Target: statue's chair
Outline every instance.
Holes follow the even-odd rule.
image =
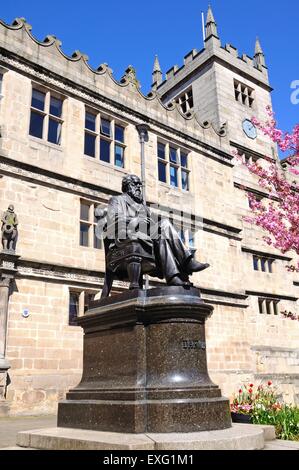
[[[141,240],[128,238],[123,240],[117,240],[109,237],[110,232],[108,224],[107,213],[107,208],[98,206],[95,210],[95,217],[97,221],[96,236],[103,239],[104,243],[106,271],[104,285],[101,298],[105,298],[109,296],[113,283],[114,279],[130,282],[130,289],[138,289],[143,287],[143,275],[148,274],[155,275],[156,266],[154,253],[152,244],[145,245]]]

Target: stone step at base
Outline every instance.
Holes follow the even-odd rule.
[[[53,428],[38,430],[19,432],[17,438],[17,445],[21,447],[48,450],[159,450],[262,450],[265,445],[264,432],[261,427],[252,425],[243,425],[235,424],[232,428],[224,430],[195,433],[147,434],[133,434],[101,432],[68,428]]]
[[[272,440],[265,443],[265,446],[263,450],[269,451],[282,450],[299,450],[299,441],[298,443],[291,441]],[[35,448],[27,447],[13,446],[15,447],[11,447],[1,448],[0,451],[5,451],[5,450],[9,451],[36,450],[41,450]]]
[[[33,448],[16,446],[10,446],[12,447],[0,448],[0,451],[5,451],[26,450],[24,451],[29,450],[38,450],[34,448]]]
[[[264,440],[267,441],[275,441],[276,439],[275,427],[270,425],[250,425],[253,426],[251,427],[256,426],[257,429],[262,429],[264,432]],[[238,423],[239,426],[248,426],[248,424],[244,424]]]

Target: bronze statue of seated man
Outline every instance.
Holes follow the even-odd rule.
[[[111,197],[107,209],[96,208],[95,215],[98,220],[98,227],[97,234],[104,237],[106,260],[106,277],[102,297],[107,297],[110,292],[114,277],[124,280],[129,279],[130,283],[130,290],[142,287],[143,274],[149,274],[156,277],[164,278],[169,286],[177,286],[190,287],[189,275],[203,270],[209,267],[209,264],[203,264],[195,260],[194,253],[185,246],[176,229],[167,218],[160,221],[155,221],[143,199],[142,184],[140,178],[134,175],[123,177],[122,186],[123,195]]]

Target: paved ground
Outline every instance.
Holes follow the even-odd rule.
[[[285,450],[289,451],[294,450],[299,450],[299,442],[289,441],[275,440],[277,441],[273,441],[267,442],[264,450],[271,450],[269,451],[276,450],[280,450],[278,451]]]
[[[11,447],[16,445],[16,436],[19,431],[47,428],[51,427],[55,427],[57,422],[57,416],[48,415],[46,416],[28,416],[4,418],[0,418],[0,449],[7,447]]]

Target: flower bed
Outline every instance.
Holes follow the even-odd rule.
[[[284,404],[279,402],[278,394],[276,389],[270,380],[266,385],[261,384],[257,388],[253,384],[243,385],[239,392],[233,399],[231,406],[231,410],[233,422],[240,422],[241,416],[249,418],[252,424],[271,425],[275,427],[277,438],[285,440],[299,440],[299,407]]]

